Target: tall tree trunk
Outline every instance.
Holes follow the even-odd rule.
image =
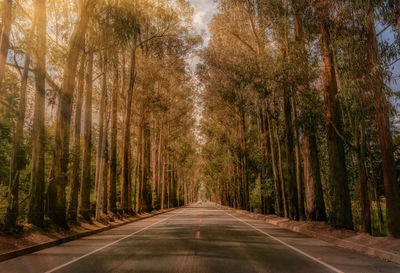
[[[65,190],[68,180],[69,147],[70,137],[70,130],[73,94],[74,94],[76,70],[80,51],[83,49],[83,43],[89,20],[90,14],[96,0],[81,1],[80,11],[77,22],[69,44],[63,76],[63,81],[59,96],[59,103],[57,115],[55,138],[55,146],[53,166],[54,172],[54,178],[49,185],[49,198],[48,215],[56,224],[67,229],[68,227],[66,220],[66,202]]]
[[[81,179],[80,202],[79,211],[83,218],[89,221],[91,216],[90,209],[91,176],[91,169],[92,147],[92,95],[93,87],[92,83],[93,75],[93,52],[90,51],[88,54],[88,63],[86,71],[86,91],[84,121],[84,138],[82,160],[82,174]]]
[[[44,198],[45,180],[44,169],[45,157],[44,153],[45,137],[45,90],[46,56],[46,27],[47,23],[46,14],[46,0],[35,0],[35,13],[37,41],[37,45],[36,49],[37,55],[35,74],[36,91],[35,100],[35,105],[33,122],[32,141],[32,162],[30,194],[28,209],[28,222],[38,226],[42,226],[44,218]]]
[[[82,105],[84,89],[84,79],[86,58],[86,54],[84,52],[81,56],[81,62],[78,75],[78,94],[77,98],[75,116],[74,139],[73,149],[72,156],[72,175],[70,185],[70,201],[68,209],[68,218],[74,221],[78,220],[77,219],[78,205],[78,198],[80,186],[81,172],[80,173],[81,153],[81,127]]]
[[[384,87],[384,82],[383,77],[379,69],[379,53],[374,22],[374,11],[371,7],[367,15],[368,22],[366,27],[368,47],[370,60],[370,70],[374,72],[372,73],[373,101],[373,105],[375,109],[375,120],[378,130],[378,134],[381,152],[382,154],[382,168],[386,200],[388,235],[395,237],[400,237],[400,196],[394,157],[393,143],[390,126],[388,103],[385,96]]]
[[[287,181],[286,185],[288,204],[288,215],[290,219],[298,220],[298,207],[297,192],[296,185],[294,152],[293,131],[292,112],[290,100],[290,91],[285,87],[284,94],[284,110],[285,132],[286,161]]]
[[[143,201],[143,207],[147,211],[151,211],[152,209],[152,194],[150,182],[149,180],[150,176],[150,156],[151,150],[150,135],[150,125],[148,121],[148,115],[146,112],[143,127],[143,163],[143,183],[142,187],[143,193],[142,191]]]
[[[166,163],[164,159],[165,159],[165,156],[162,156],[162,169],[160,183],[161,181],[161,209],[164,209],[165,201],[165,169]]]
[[[117,212],[116,199],[116,192],[117,170],[117,124],[118,106],[118,102],[119,72],[118,68],[114,68],[114,86],[112,96],[111,124],[111,128],[110,151],[109,170],[108,193],[108,207],[111,212],[115,213]]]
[[[326,126],[328,147],[329,163],[329,176],[330,186],[332,193],[332,207],[330,211],[330,224],[334,227],[353,228],[351,204],[345,160],[345,156],[344,145],[340,137],[336,131],[342,134],[342,115],[337,97],[338,91],[334,65],[334,55],[332,49],[330,33],[330,28],[332,23],[329,19],[330,13],[328,1],[323,1],[322,6],[317,8],[320,33],[320,41],[322,65],[323,83],[323,87],[325,104]]]
[[[273,125],[273,130],[274,136],[276,140],[278,149],[278,170],[280,183],[281,191],[282,196],[284,213],[284,217],[287,218],[289,213],[288,210],[288,201],[287,203],[285,184],[283,173],[282,158],[282,153],[280,141],[278,133],[276,126]]]
[[[358,157],[358,164],[360,187],[360,195],[361,213],[362,231],[367,233],[372,234],[371,226],[371,222],[370,203],[368,186],[366,166],[366,150],[365,127],[365,121],[363,118],[360,123],[360,135]]]
[[[26,110],[27,85],[29,73],[29,69],[31,61],[30,50],[27,49],[21,83],[19,102],[17,118],[15,129],[10,171],[8,205],[4,222],[5,222],[5,230],[11,230],[15,228],[18,216],[19,204],[19,193],[20,173],[26,165],[26,158],[25,150],[23,146],[24,142],[24,136],[23,129],[25,120]],[[34,23],[27,39],[30,40],[33,34],[35,23]]]
[[[242,208],[245,210],[249,210],[249,204],[250,206],[249,199],[249,187],[248,183],[247,166],[247,158],[246,137],[246,125],[245,114],[242,110],[240,113],[240,120],[239,124],[241,149],[241,166],[242,184],[242,188],[243,194],[242,203],[243,201]]]
[[[306,216],[308,220],[317,221],[326,221],[325,203],[323,197],[322,187],[320,171],[320,165],[318,155],[318,149],[315,134],[316,133],[309,131],[313,129],[307,125],[303,131],[303,155],[304,173],[305,189],[306,211]]]
[[[273,135],[273,126],[269,112],[267,110],[266,114],[266,118],[268,122],[268,131],[269,139],[271,150],[271,159],[273,174],[274,185],[275,191],[275,202],[276,214],[280,216],[282,216],[285,214],[286,208],[284,209],[282,194],[277,166],[276,159],[276,154],[275,143]]]
[[[102,212],[107,215],[108,209],[108,168],[109,163],[108,136],[107,131],[108,133],[109,117],[107,113],[106,123],[105,122],[104,133],[104,148],[103,165],[102,169],[103,167],[102,177],[103,175],[102,182],[102,202],[101,208],[102,206]],[[108,106],[107,108],[107,112],[108,112]]]
[[[123,136],[123,150],[122,165],[121,188],[121,208],[125,211],[123,212],[129,213],[132,209],[132,198],[130,194],[129,185],[129,163],[130,141],[130,134],[131,114],[133,94],[135,79],[136,47],[135,40],[133,46],[132,45],[131,55],[129,77],[129,83],[127,89],[127,103],[125,115],[125,120]]]
[[[13,1],[11,0],[3,0],[2,5],[2,28],[0,40],[0,93],[2,96],[4,92],[3,88],[3,84],[5,72],[7,58],[10,45],[10,36],[12,21],[12,9]]]
[[[293,132],[294,132],[295,149],[296,171],[297,194],[299,217],[300,222],[305,220],[305,218],[304,197],[303,192],[303,184],[301,164],[300,145],[300,140],[298,122],[296,106],[295,99],[293,96],[291,99],[292,115],[292,119],[294,124],[294,128]]]
[[[306,219],[314,221],[326,221],[325,203],[323,197],[318,150],[315,126],[314,127],[315,117],[314,110],[309,106],[309,102],[304,100],[302,96],[301,107],[302,114],[304,118],[302,139],[303,141],[303,151],[304,185],[306,209]],[[303,93],[306,92],[313,96],[309,87],[309,66],[304,39],[302,11],[294,9],[293,12],[293,17],[296,41],[300,46],[300,52],[303,62],[298,71],[302,78],[306,77],[306,83],[298,85],[298,90]],[[296,153],[296,158],[300,158],[299,157]],[[299,135],[295,138],[299,139]],[[300,207],[302,211],[305,209]]]
[[[105,138],[106,130],[104,130],[105,126],[106,113],[107,93],[107,84],[106,61],[107,63],[106,52],[102,58],[102,67],[101,65],[103,75],[102,80],[103,78],[102,84],[101,99],[99,113],[99,132],[97,145],[96,168],[95,188],[96,198],[96,220],[100,220],[101,206],[101,202],[102,198],[101,198],[104,179],[104,170],[105,142]]]
[[[159,135],[158,146],[157,165],[157,199],[158,207],[160,207],[161,193],[160,186],[161,188],[161,169],[162,151],[162,140],[163,142],[162,133],[162,121],[161,123]]]

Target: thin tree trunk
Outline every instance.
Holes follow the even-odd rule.
[[[102,169],[103,167],[102,177],[103,175],[102,182],[102,212],[107,215],[108,209],[108,170],[107,166],[109,165],[109,161],[108,140],[108,133],[107,135],[108,130],[109,120],[109,116],[107,115],[106,121],[104,129],[104,148],[103,165]],[[107,108],[107,113],[108,111],[108,106]]]
[[[160,208],[160,200],[161,200],[160,196],[161,178],[161,170],[162,150],[162,140],[163,142],[162,133],[162,123],[161,123],[159,136],[158,147],[157,166],[157,193],[158,205]]]
[[[131,56],[129,78],[129,84],[127,90],[127,104],[126,108],[124,129],[123,138],[123,150],[122,165],[121,188],[121,207],[124,211],[124,212],[128,213],[132,210],[132,206],[130,193],[129,188],[129,163],[130,141],[130,134],[131,114],[133,94],[135,79],[136,47],[135,40],[131,52]]]
[[[375,109],[375,120],[377,127],[380,146],[382,157],[382,170],[383,174],[386,200],[388,235],[395,237],[400,237],[400,196],[394,157],[393,142],[390,127],[390,122],[388,112],[388,103],[385,96],[383,77],[378,68],[379,64],[379,52],[378,48],[374,22],[374,12],[372,7],[367,15],[368,22],[366,27],[368,47],[370,60],[370,64],[371,71],[375,71],[372,76],[373,84],[373,105]]]
[[[325,104],[326,126],[328,147],[329,163],[329,178],[332,195],[332,208],[330,211],[330,224],[334,227],[353,228],[351,204],[345,160],[344,144],[336,131],[342,134],[342,115],[339,104],[336,97],[338,93],[338,89],[337,84],[334,65],[334,56],[331,43],[329,15],[330,11],[326,1],[324,5],[317,9],[320,31],[320,41],[322,65],[323,83],[323,87]]]
[[[150,136],[150,125],[148,121],[148,114],[144,113],[145,115],[143,133],[143,141],[144,147],[143,152],[143,183],[142,187],[143,193],[142,191],[143,201],[143,208],[145,208],[147,212],[151,211],[152,209],[152,194],[150,182],[149,180],[150,176],[150,159],[151,161],[150,155],[151,151]]]
[[[35,74],[36,91],[35,100],[35,105],[33,121],[32,140],[32,162],[30,194],[28,209],[28,222],[38,226],[42,226],[44,218],[44,201],[45,179],[44,171],[45,157],[44,153],[45,137],[45,94],[46,48],[46,27],[47,23],[46,14],[46,0],[35,0],[35,10],[37,42],[37,49],[36,47],[37,56]]]
[[[115,84],[113,90],[112,96],[111,129],[110,150],[109,171],[108,194],[108,208],[111,212],[116,213],[117,211],[116,198],[117,164],[117,124],[118,106],[118,102],[119,72],[118,68],[114,68],[114,82]]]
[[[368,192],[368,186],[367,175],[365,166],[366,160],[366,150],[365,127],[365,121],[363,118],[360,123],[360,135],[358,157],[359,180],[360,182],[360,195],[361,213],[362,231],[367,233],[372,234],[371,225],[370,201]]]
[[[82,104],[84,89],[84,78],[86,58],[86,54],[82,52],[81,58],[81,62],[79,71],[78,76],[78,93],[76,105],[75,117],[74,140],[72,156],[72,174],[70,186],[70,201],[68,209],[68,218],[74,221],[78,220],[77,219],[78,205],[78,198],[80,186],[81,172],[80,174],[81,152],[81,124],[82,108]]]
[[[90,220],[90,202],[91,182],[91,178],[92,138],[92,95],[93,87],[92,83],[93,73],[93,52],[88,52],[88,65],[86,71],[86,95],[85,102],[84,125],[84,138],[82,160],[82,172],[81,181],[80,200],[80,204],[79,209],[80,213],[85,220]]]
[[[305,220],[305,218],[304,197],[303,192],[303,183],[301,165],[300,144],[300,140],[297,113],[295,99],[293,96],[291,99],[292,115],[292,119],[294,124],[294,128],[293,132],[294,132],[295,151],[296,169],[297,194],[299,217],[300,222]]]
[[[10,45],[10,36],[12,21],[13,14],[12,13],[12,9],[13,1],[11,0],[3,0],[2,5],[2,28],[0,40],[0,95],[3,95],[4,92],[3,87],[3,83],[5,72],[7,58]]]
[[[162,156],[162,164],[161,181],[160,179],[161,185],[161,209],[164,209],[165,199],[165,164],[166,162],[164,160],[165,156]]]
[[[282,156],[281,146],[277,130],[276,126],[273,125],[273,130],[275,138],[277,143],[278,151],[278,161],[279,177],[281,189],[282,198],[284,211],[284,217],[287,218],[288,216],[288,209],[286,195],[285,184],[283,175]]]
[[[287,178],[286,185],[288,205],[288,214],[290,219],[298,220],[298,205],[296,184],[295,169],[294,150],[293,135],[293,131],[292,112],[290,100],[291,97],[289,91],[285,87],[284,94],[284,110],[285,132],[286,164]]]
[[[283,207],[282,194],[280,184],[277,167],[276,160],[276,156],[275,143],[272,131],[273,131],[273,127],[269,112],[267,111],[266,116],[267,114],[266,118],[268,122],[268,133],[270,141],[271,153],[271,159],[273,175],[274,184],[275,192],[275,200],[276,214],[283,217],[285,209]]]
[[[107,63],[106,52],[102,59],[102,70],[103,76],[101,98],[99,113],[99,133],[97,146],[96,169],[95,194],[96,192],[96,220],[100,220],[101,208],[101,202],[102,198],[101,198],[104,179],[104,170],[105,142],[105,138],[106,130],[104,130],[105,127],[107,95],[107,84],[106,61]]]

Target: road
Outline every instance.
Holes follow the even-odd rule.
[[[199,272],[226,272],[230,273],[259,272],[350,272],[354,273],[385,272],[400,272],[400,265],[389,263],[334,246],[327,243],[267,224],[259,220],[255,220],[243,215],[236,214],[231,211],[215,208],[210,202],[183,208],[94,235],[0,263],[0,272],[12,273],[49,272],[81,273],[124,272],[180,272],[184,273]]]

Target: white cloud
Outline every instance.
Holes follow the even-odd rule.
[[[194,9],[194,12],[193,23],[196,30],[199,34],[202,34],[205,45],[206,46],[209,40],[209,38],[210,34],[208,29],[208,25],[213,17],[217,10],[216,5],[213,0],[190,0],[191,3]]]

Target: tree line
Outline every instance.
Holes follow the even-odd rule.
[[[188,1],[70,0],[55,1],[37,0],[28,1],[3,0],[1,9],[0,68],[0,159],[1,229],[14,232],[20,223],[26,222],[42,227],[52,222],[64,228],[77,221],[94,219],[104,221],[117,217],[188,204],[196,199],[198,186],[197,157],[197,142],[194,130],[195,126],[193,84],[186,60],[200,42],[191,25],[192,9]]]
[[[198,76],[203,84],[202,100],[204,109],[201,127],[204,140],[202,170],[210,198],[225,205],[267,214],[275,214],[295,220],[328,221],[333,227],[353,229],[376,235],[386,234],[400,238],[400,186],[398,175],[400,163],[398,155],[399,132],[397,111],[398,93],[392,88],[398,75],[392,73],[392,67],[397,63],[400,52],[400,8],[398,1],[284,0],[219,0],[218,11],[210,25],[211,37],[208,47],[202,52],[204,63],[197,68]],[[394,39],[384,39],[391,35]]]

